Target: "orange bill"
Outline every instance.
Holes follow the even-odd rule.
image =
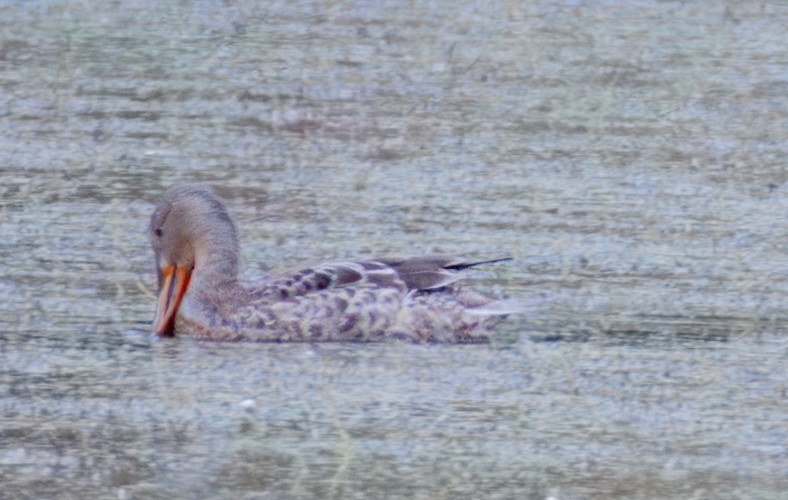
[[[182,299],[187,289],[190,279],[190,270],[173,265],[160,268],[160,285],[157,309],[153,325],[153,332],[163,336],[173,336],[174,332],[175,318]]]

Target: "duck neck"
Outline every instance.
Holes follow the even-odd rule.
[[[237,288],[239,281],[239,252],[237,240],[233,236],[223,235],[225,237],[206,238],[195,250],[195,265],[192,279],[196,280],[203,292],[209,292],[220,289]]]

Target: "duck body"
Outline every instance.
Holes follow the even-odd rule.
[[[223,204],[207,187],[196,184],[177,184],[162,195],[151,218],[150,235],[157,262],[160,292],[153,331],[161,335],[190,334],[201,339],[271,342],[366,342],[396,340],[419,342],[468,343],[487,342],[492,329],[502,316],[512,311],[481,295],[457,285],[458,272],[474,266],[508,259],[472,261],[441,254],[404,258],[390,257],[375,259],[328,262],[293,272],[269,277],[253,285],[243,284],[239,278],[239,249],[236,229]]]

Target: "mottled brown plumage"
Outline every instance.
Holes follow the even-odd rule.
[[[380,341],[388,339],[405,339],[417,342],[483,342],[500,316],[511,312],[479,294],[457,287],[458,271],[474,266],[508,259],[472,261],[446,255],[329,262],[287,274],[271,277],[253,286],[242,285],[239,275],[239,247],[236,229],[223,204],[207,187],[195,184],[179,184],[170,188],[162,195],[151,218],[150,233],[159,275],[159,298],[153,331],[161,335],[187,333],[202,338],[225,340],[270,341]]]

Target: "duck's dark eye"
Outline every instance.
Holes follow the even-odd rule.
[[[163,234],[163,232],[161,228],[156,228],[158,229],[155,229],[154,233],[157,237],[161,237]]]

